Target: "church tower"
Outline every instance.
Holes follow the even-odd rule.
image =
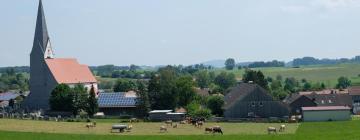
[[[35,34],[32,49],[30,55],[30,94],[28,98],[25,102],[27,107],[32,109],[43,108],[48,108],[48,100],[49,96],[48,93],[50,89],[53,89],[54,81],[48,68],[46,64],[46,59],[53,59],[54,56],[49,37],[45,17],[42,2],[43,1],[39,0],[39,3],[37,16]]]
[[[42,109],[43,110],[50,110],[49,100],[52,90],[59,84],[66,84],[70,86],[70,87],[78,84],[82,85],[89,90],[92,86],[97,92],[97,81],[96,79],[87,65],[79,64],[76,59],[70,58],[54,58],[54,54],[52,48],[49,37],[43,8],[42,2],[43,1],[39,0],[38,12],[37,16],[35,34],[33,45],[30,55],[30,93],[21,106],[29,111]]]

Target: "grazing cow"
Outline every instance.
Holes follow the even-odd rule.
[[[195,126],[199,128],[201,128],[204,124],[204,122],[203,121],[199,121],[195,123],[197,124]]]
[[[177,128],[178,126],[178,124],[176,122],[173,126],[173,128]]]
[[[183,121],[181,121],[180,124],[186,124],[188,122],[185,120]]]
[[[130,123],[137,122],[138,122],[140,121],[136,118],[131,118],[130,121]]]
[[[167,132],[167,127],[165,126],[161,126],[160,128],[160,132]]]
[[[223,136],[223,132],[220,126],[215,126],[212,128],[212,132],[215,133],[221,133]]]
[[[213,132],[213,128],[211,127],[206,127],[205,129],[205,133],[209,133]]]
[[[270,134],[272,133],[270,132],[277,133],[277,129],[274,127],[268,127],[267,131],[268,129],[268,134]]]
[[[173,123],[172,120],[167,120],[169,121],[165,121],[165,123],[168,127],[169,123],[171,127]]]
[[[129,125],[126,129],[127,132],[131,132],[131,131],[133,127],[132,125]]]
[[[286,125],[281,125],[279,131],[280,132],[284,132],[286,128]]]
[[[91,128],[96,127],[96,122],[90,122],[92,123],[87,123],[86,126],[88,129]]]

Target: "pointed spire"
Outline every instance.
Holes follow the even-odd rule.
[[[37,17],[35,33],[34,41],[32,51],[40,49],[39,51],[42,51],[43,53],[46,51],[46,47],[48,43],[49,39],[45,17],[42,2],[42,0],[39,0],[38,12]]]

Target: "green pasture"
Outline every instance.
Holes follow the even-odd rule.
[[[263,126],[272,126],[278,124],[267,123],[269,124],[247,123],[238,123],[230,124],[220,123],[220,125],[225,125],[224,129],[225,135],[199,133],[201,134],[194,134],[195,128],[188,128],[187,134],[173,134],[169,132],[169,134],[150,134],[147,132],[143,134],[138,134],[130,135],[125,133],[121,134],[105,134],[97,133],[103,131],[93,130],[88,131],[96,131],[95,133],[87,132],[83,128],[84,123],[74,123],[54,122],[32,121],[8,120],[0,120],[1,129],[0,130],[0,139],[3,140],[76,140],[116,140],[120,139],[133,140],[182,140],[182,139],[189,140],[265,140],[340,140],[358,140],[360,137],[360,121],[358,120],[339,122],[321,122],[303,123],[300,125],[289,125],[290,129],[295,129],[290,131],[296,131],[285,134],[266,134],[263,130]],[[146,125],[156,127],[159,123],[142,123],[138,126]],[[142,130],[149,129],[147,128],[138,128],[136,124],[135,129]],[[100,125],[110,125],[113,123],[100,123]],[[59,128],[64,129],[58,132],[53,131]],[[175,130],[171,129],[168,131],[175,131],[179,132],[182,130]],[[247,130],[251,129],[251,133]],[[233,133],[236,131],[240,133]],[[31,126],[25,126],[27,125],[33,125]]]
[[[271,77],[275,79],[277,75],[281,75],[284,79],[287,77],[294,77],[299,80],[303,79],[304,78],[311,82],[315,83],[318,82],[323,82],[328,87],[334,87],[337,83],[337,79],[341,76],[345,76],[349,78],[352,82],[353,85],[360,85],[360,76],[359,78],[360,70],[360,64],[339,64],[337,65],[321,65],[307,66],[303,66],[299,68],[280,67],[262,68],[256,68],[253,70],[260,70],[267,76]],[[229,72],[233,72],[239,80],[242,76],[243,75],[245,70],[243,69],[239,70],[235,69],[237,70],[228,71]],[[220,73],[221,71],[225,71],[227,70],[221,69],[216,69],[214,70],[216,73]]]

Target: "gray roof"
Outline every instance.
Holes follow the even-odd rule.
[[[263,88],[256,84],[242,83],[241,83],[236,86],[232,88],[230,92],[226,94],[225,99],[224,97],[225,103],[225,108],[229,108],[233,104],[238,101],[241,100],[248,95],[255,92],[260,92],[264,94],[269,95],[269,98],[271,98],[270,96],[267,91]],[[273,99],[269,99],[271,100]]]
[[[35,33],[33,48],[33,50],[35,49],[39,49],[36,47],[38,47],[43,51],[41,52],[45,52],[46,47],[49,40],[49,37],[46,23],[45,16],[43,8],[42,2],[43,1],[39,0],[38,12],[37,17]]]
[[[5,93],[0,93],[0,101],[8,101],[12,99],[14,99],[19,96],[20,96],[20,94],[12,93],[9,92]]]
[[[136,97],[126,97],[124,92],[116,92],[114,93],[99,93],[98,100],[99,108],[120,107],[136,107]]]

